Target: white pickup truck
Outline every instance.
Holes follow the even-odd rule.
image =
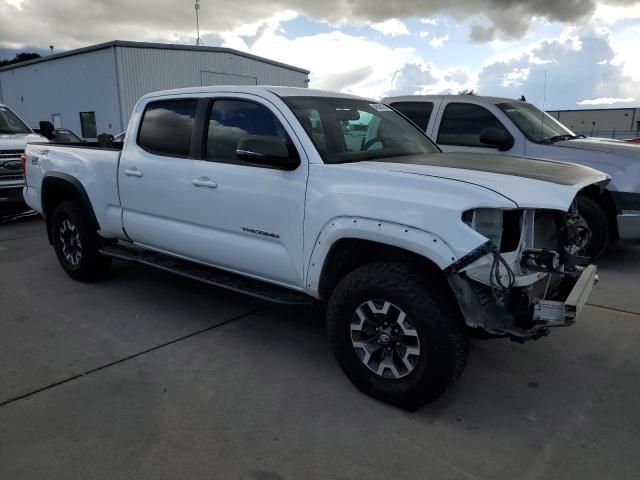
[[[21,166],[21,157],[28,142],[45,142],[45,138],[35,133],[13,112],[6,105],[0,104],[0,215],[9,215],[23,211],[27,208],[22,195],[24,184],[24,178]]]
[[[423,130],[446,152],[492,152],[521,157],[537,158],[576,163],[597,169],[610,175],[611,181],[605,190],[601,192],[597,189],[585,189],[578,198],[578,210],[584,223],[589,226],[590,235],[583,238],[583,247],[591,257],[599,257],[610,243],[618,238],[640,239],[640,145],[613,139],[587,138],[576,135],[555,119],[526,101],[473,95],[431,95],[418,96],[390,97],[382,100],[407,116]]]
[[[105,274],[112,258],[134,261],[275,302],[289,304],[327,301],[327,329],[337,360],[349,379],[367,394],[396,405],[413,409],[437,397],[460,375],[466,362],[469,334],[476,330],[488,335],[523,341],[545,336],[551,327],[570,325],[576,320],[596,278],[596,268],[574,253],[581,226],[576,224],[574,198],[584,189],[603,189],[609,177],[585,166],[496,156],[441,153],[422,131],[386,105],[348,95],[303,89],[268,87],[205,87],[146,94],[135,106],[124,141],[109,148],[90,145],[31,145],[27,146],[25,201],[46,218],[47,232],[62,267],[72,278],[88,282]]]

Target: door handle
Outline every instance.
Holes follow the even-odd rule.
[[[143,173],[139,170],[137,168],[133,167],[133,168],[125,170],[124,172],[125,174],[126,175],[130,177],[135,177],[139,178],[143,176]]]
[[[208,188],[213,189],[217,188],[218,184],[214,181],[210,179],[207,177],[200,177],[200,178],[192,180],[192,184],[197,187],[204,187]]]

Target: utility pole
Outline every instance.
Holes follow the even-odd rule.
[[[200,37],[199,24],[199,11],[200,7],[199,0],[195,0],[194,9],[195,7],[196,23],[197,37],[196,42],[196,46],[204,46],[204,45]]]

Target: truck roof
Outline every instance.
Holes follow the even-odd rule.
[[[477,103],[496,104],[518,101],[522,100],[509,98],[474,95],[408,95],[406,96],[399,96],[387,97],[383,100],[384,102],[397,101],[412,101],[416,102],[425,101],[451,100],[468,101],[472,100]]]
[[[345,98],[357,99],[370,101],[371,100],[353,95],[330,91],[296,87],[268,86],[248,86],[226,85],[215,85],[217,86],[194,87],[174,89],[154,92],[146,94],[141,98],[152,98],[162,96],[184,94],[218,93],[222,92],[235,93],[258,93],[262,94],[267,93],[271,93],[281,97],[298,97],[303,96]]]

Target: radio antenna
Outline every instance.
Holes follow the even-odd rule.
[[[543,100],[542,107],[542,111],[543,113],[541,117],[541,133],[540,131],[541,136],[544,135],[544,124],[546,108],[546,102],[547,80],[547,71],[545,68],[544,75]]]
[[[199,1],[201,0],[195,0],[194,9],[195,9],[196,23],[197,37],[196,42],[196,46],[204,46],[204,45],[200,36],[199,23],[199,12],[200,6]]]

